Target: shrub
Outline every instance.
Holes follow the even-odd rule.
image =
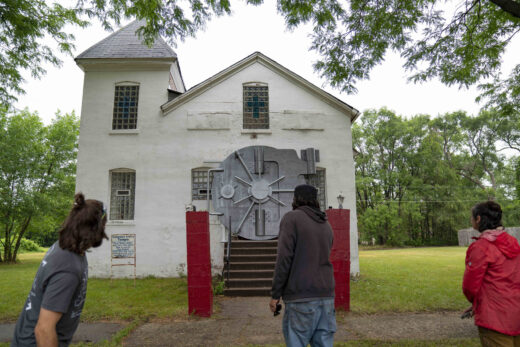
[[[42,252],[43,250],[41,246],[40,248],[40,245],[34,241],[28,239],[22,238],[19,252]]]
[[[31,240],[30,240],[23,238],[21,240],[20,247],[18,251],[18,253],[39,252],[40,252],[44,251],[42,247],[37,243]],[[4,246],[0,245],[0,252],[4,253],[3,252],[3,247]]]

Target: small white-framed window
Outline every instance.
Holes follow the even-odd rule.
[[[110,207],[109,220],[134,220],[135,204],[135,194],[136,174],[134,170],[112,170],[110,173],[111,195],[110,202]]]
[[[138,110],[139,92],[139,84],[132,82],[116,83],[114,96],[113,115],[112,129],[115,130],[137,129]]]
[[[208,173],[209,167],[201,167],[192,169],[191,173],[192,181],[191,179],[192,193],[192,200],[207,200],[208,193],[207,189],[208,185]],[[213,176],[210,174],[210,189],[211,185]],[[211,200],[212,194],[211,196],[211,189],[209,192],[209,197]]]
[[[306,183],[315,187],[318,191],[318,201],[320,205],[320,209],[324,211],[327,209],[326,188],[326,170],[323,168],[316,168],[316,174],[305,175]]]

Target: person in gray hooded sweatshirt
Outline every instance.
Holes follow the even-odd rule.
[[[295,188],[293,204],[293,210],[284,215],[281,221],[278,244],[277,258],[271,293],[272,298],[269,304],[272,312],[276,312],[280,299],[283,298],[285,309],[283,320],[283,332],[286,344],[290,347],[304,346],[332,346],[336,325],[334,303],[334,282],[333,267],[329,259],[333,241],[333,232],[325,213],[320,210],[315,187],[308,185],[300,185]]]

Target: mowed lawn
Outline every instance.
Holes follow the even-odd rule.
[[[461,292],[461,283],[464,267],[465,247],[439,247],[437,248],[416,248],[360,251],[360,266],[362,275],[358,281],[351,282],[351,311],[358,313],[443,311],[448,310],[461,310],[469,306]],[[163,319],[187,316],[187,279],[171,279],[145,278],[137,280],[135,288],[132,280],[90,279],[88,283],[87,301],[82,316],[82,321],[91,321],[110,320],[117,321],[156,318]],[[20,255],[20,263],[13,265],[0,265],[0,322],[15,322],[28,294],[43,253],[29,253]]]
[[[181,315],[187,315],[187,282],[185,278],[145,278],[136,280],[135,288],[133,280],[89,279],[88,283],[87,298],[81,318],[83,322],[108,320],[117,321],[156,318],[172,318]],[[20,262],[14,265],[0,265],[0,322],[15,322],[21,311],[30,289],[35,275],[44,253],[29,253],[20,255]]]
[[[429,311],[462,310],[470,305],[463,296],[461,287],[464,270],[464,260],[467,247],[436,247],[434,248],[414,248],[360,251],[360,271],[362,275],[358,282],[351,282],[351,311],[361,313],[392,312],[422,312]]]

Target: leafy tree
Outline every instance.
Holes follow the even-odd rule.
[[[501,80],[500,76],[495,77],[491,82],[483,83],[478,87],[484,92],[477,98],[477,102],[483,99],[487,100],[486,107],[495,109],[504,119],[502,122],[511,121],[516,130],[513,143],[507,143],[513,148],[520,151],[520,130],[518,120],[515,125],[514,119],[510,119],[510,117],[517,118],[520,113],[520,65],[517,65],[506,79]]]
[[[65,25],[72,24],[84,27],[88,24],[78,17],[78,12],[74,9],[69,9],[57,4],[50,6],[43,0],[0,0],[0,103],[7,104],[16,99],[15,95],[24,92],[21,86],[23,81],[22,72],[27,69],[36,79],[46,72],[41,64],[48,63],[55,65],[61,64],[52,47],[41,43],[44,36],[49,36],[56,41],[59,51],[71,54],[74,47],[72,43],[74,38],[71,34],[66,33]]]
[[[41,208],[40,212],[32,220],[24,236],[27,239],[33,240],[42,246],[47,247],[51,246],[58,238],[58,230],[70,211],[71,198],[74,194],[75,190],[75,175],[67,175],[60,184],[52,186],[47,195],[49,197]]]
[[[520,2],[516,0],[464,0],[454,1],[426,0],[415,1],[407,0],[311,0],[307,1],[279,0],[277,6],[291,29],[305,23],[312,23],[314,27],[311,48],[320,54],[321,58],[315,65],[315,69],[335,87],[347,92],[356,92],[355,84],[359,80],[368,79],[372,68],[383,61],[387,50],[399,52],[406,61],[404,67],[413,72],[409,79],[417,83],[437,77],[446,85],[470,86],[490,77],[493,82],[483,84],[484,96],[490,97],[490,105],[520,112],[519,88],[520,70],[519,64],[507,79],[502,80],[500,74],[501,58],[511,40],[520,30]],[[453,11],[445,11],[451,7]]]
[[[501,125],[492,122],[496,113],[484,111],[474,118],[462,112],[451,113],[432,119],[426,115],[419,115],[407,120],[386,109],[366,111],[353,128],[353,143],[356,150],[356,185],[358,220],[360,239],[365,242],[374,239],[380,244],[397,245],[413,245],[454,244],[457,240],[457,230],[468,227],[468,215],[471,207],[477,202],[492,198],[500,202],[507,213],[508,226],[519,216],[515,209],[519,204],[517,197],[518,180],[516,174],[518,158],[507,159],[498,153],[505,145],[498,135]]]
[[[57,115],[55,120],[48,126],[43,125],[37,114],[33,114],[26,110],[10,115],[4,108],[0,113],[0,175],[0,244],[4,250],[0,256],[0,262],[15,262],[22,239],[34,220],[41,220],[45,215],[56,213],[53,208],[63,208],[64,204],[63,195],[71,196],[74,192],[72,182],[75,172],[75,163],[79,123],[74,114]]]
[[[45,74],[44,63],[50,63],[56,66],[62,65],[56,52],[71,54],[74,48],[74,36],[68,33],[71,25],[85,27],[89,24],[88,19],[98,18],[107,30],[111,30],[114,25],[119,25],[122,19],[136,18],[144,20],[146,24],[138,32],[149,45],[158,35],[162,35],[172,44],[188,36],[192,36],[214,15],[230,14],[230,0],[194,0],[160,1],[101,0],[78,0],[75,6],[69,7],[43,0],[0,0],[0,103],[7,104],[16,99],[16,94],[25,92],[21,85],[23,81],[22,71],[28,70],[35,79]],[[55,40],[58,49],[43,43],[43,37],[49,37]],[[255,0],[248,0],[248,3],[259,3]]]
[[[471,117],[462,112],[456,112],[444,115],[434,121],[434,129],[442,136],[444,145],[443,150],[445,159],[449,166],[462,176],[475,184],[488,194],[489,198],[493,199],[498,186],[496,176],[502,167],[506,157],[500,151],[510,146],[506,143],[517,130],[506,129],[509,122],[499,116],[497,112],[483,110],[475,117]],[[514,118],[520,119],[520,114]]]
[[[313,23],[311,48],[320,54],[321,58],[315,65],[315,69],[335,87],[347,92],[354,92],[357,80],[368,79],[372,68],[383,61],[387,50],[399,51],[406,60],[405,67],[415,72],[409,77],[416,82],[438,77],[447,85],[469,86],[489,77],[495,82],[483,83],[484,96],[490,97],[490,105],[506,109],[520,110],[519,89],[520,65],[504,80],[500,75],[501,57],[510,41],[520,31],[520,2],[516,0],[462,0],[448,2],[455,10],[446,12],[446,2],[438,0],[352,0],[348,1],[330,0],[277,0],[278,12],[284,17],[290,30],[306,23]],[[47,35],[55,39],[61,52],[72,53],[74,37],[66,32],[68,24],[84,27],[89,24],[85,19],[98,18],[108,30],[123,19],[136,18],[144,21],[144,26],[138,31],[148,45],[160,34],[172,45],[188,36],[193,36],[211,17],[232,13],[230,0],[131,1],[127,0],[78,0],[75,7],[67,7],[57,4],[49,5],[43,0],[0,0],[0,101],[4,103],[12,101],[17,93],[23,92],[20,70],[29,69],[34,77],[40,77],[45,72],[41,63],[48,62],[59,66],[60,61],[50,46],[42,45],[41,38]],[[264,0],[244,0],[249,4],[260,5]]]

